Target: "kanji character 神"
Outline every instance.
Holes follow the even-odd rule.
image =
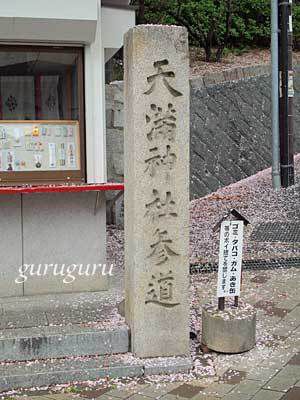
[[[145,172],[149,171],[149,173],[151,177],[155,176],[156,173],[158,169],[163,168],[169,169],[169,170],[173,169],[177,158],[175,154],[176,153],[171,152],[171,146],[167,145],[166,148],[166,154],[163,155],[159,154],[159,149],[158,147],[154,147],[149,149],[151,155],[152,156],[145,160],[145,162],[147,165]]]

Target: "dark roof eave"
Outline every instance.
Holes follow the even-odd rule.
[[[139,8],[137,7],[139,6],[127,5],[121,2],[116,2],[118,1],[113,2],[110,0],[102,0],[102,7],[105,7],[119,9],[123,9],[128,10],[135,11]]]

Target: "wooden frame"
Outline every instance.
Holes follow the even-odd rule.
[[[30,184],[50,184],[72,182],[86,182],[86,162],[85,139],[85,126],[84,81],[83,58],[83,48],[79,47],[47,46],[32,46],[0,45],[0,51],[23,52],[66,53],[73,53],[78,55],[77,72],[78,94],[78,109],[80,135],[79,134],[80,162],[80,169],[76,170],[50,171],[22,171],[0,172],[0,185],[7,186]],[[77,123],[78,121],[62,120],[55,121],[47,120],[32,120],[24,121],[0,120],[0,123],[19,123],[42,124]]]

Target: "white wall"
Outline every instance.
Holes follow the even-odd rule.
[[[102,9],[101,23],[102,27],[103,39],[103,46],[106,48],[115,48],[120,49],[123,45],[123,36],[131,27],[135,26],[135,11],[133,10],[120,9],[104,7]]]
[[[97,16],[97,0],[1,0],[0,9],[0,17],[26,18],[41,19],[62,19],[85,20],[96,20]]]
[[[7,1],[1,0],[0,5],[0,41],[7,41],[44,42],[87,43],[94,41],[97,22],[97,0],[9,0]]]
[[[104,85],[105,81],[104,66],[104,49],[102,45],[101,20],[101,0],[98,0],[98,22],[95,40],[92,44],[85,46],[85,94],[86,116],[86,136],[87,168],[87,177],[88,183],[101,183],[106,182],[106,163],[105,122],[105,100]]]
[[[107,181],[106,155],[106,132],[105,109],[105,62],[105,49],[110,48],[106,53],[106,55],[113,55],[115,50],[119,49],[123,44],[123,36],[129,29],[135,25],[135,12],[131,10],[121,10],[114,8],[101,7],[101,0],[99,0],[98,17],[98,24],[95,42],[90,45],[85,47],[85,66],[86,124],[87,173],[88,183],[101,183]]]

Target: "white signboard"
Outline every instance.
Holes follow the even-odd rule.
[[[243,231],[244,225],[243,221],[224,221],[221,226],[220,241],[219,268],[218,266],[218,284],[217,295],[218,297],[239,296],[240,294],[241,272],[243,244]]]

